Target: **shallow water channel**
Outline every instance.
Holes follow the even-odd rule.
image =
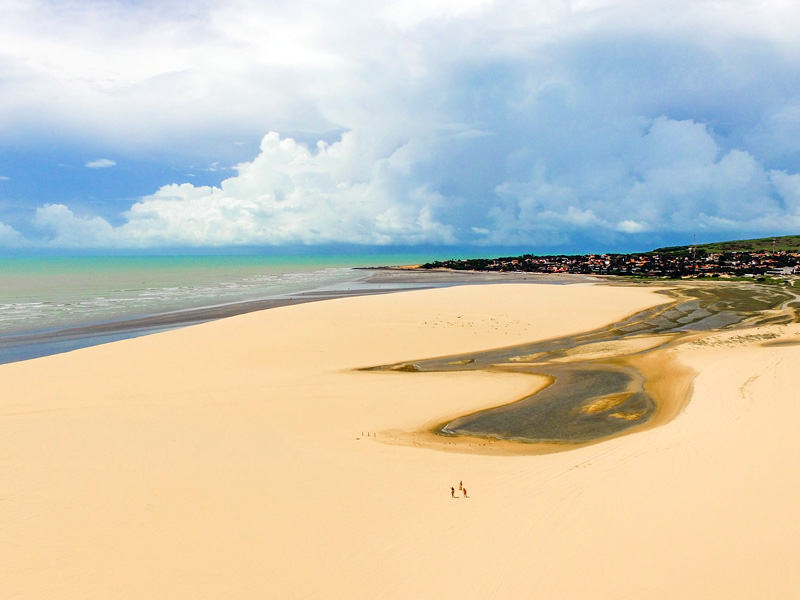
[[[672,299],[669,303],[640,312],[624,320],[593,331],[492,350],[373,367],[367,370],[393,370],[411,373],[428,372],[488,370],[543,375],[551,382],[535,393],[510,404],[463,416],[436,427],[435,432],[444,436],[467,436],[532,443],[585,443],[627,432],[648,422],[663,403],[674,399],[659,397],[648,384],[648,374],[635,357],[664,350],[708,332],[772,323],[786,323],[797,320],[797,297],[785,288],[752,283],[687,281],[670,284],[670,289],[662,292]]]

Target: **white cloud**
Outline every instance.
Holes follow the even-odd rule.
[[[237,166],[235,174],[213,188],[173,182],[142,198],[111,222],[53,202],[37,211],[35,232],[46,244],[128,246],[317,243],[563,243],[576,239],[677,231],[788,228],[800,214],[796,180],[800,165],[800,39],[796,34],[800,4],[789,2],[678,0],[590,0],[523,3],[500,0],[436,1],[355,0],[351,2],[216,0],[200,3],[120,3],[91,0],[69,10],[52,10],[52,3],[10,0],[0,23],[0,122],[6,143],[35,138],[31,131],[93,144],[116,157],[161,151],[190,171],[224,173],[227,149],[268,132],[256,157]],[[85,163],[92,168],[115,166],[109,158]],[[300,141],[327,139],[317,146]]]
[[[116,161],[106,158],[96,159],[97,160],[88,161],[84,166],[88,168],[99,169],[104,168],[108,168],[116,166]]]
[[[119,245],[113,231],[113,227],[103,219],[99,217],[76,217],[68,207],[58,204],[52,204],[37,208],[33,225],[51,234],[49,245],[57,247],[114,247]]]
[[[800,174],[789,174],[784,171],[773,170],[769,174],[770,181],[777,191],[784,203],[786,212],[793,214],[800,214]]]
[[[9,177],[0,175],[0,181],[7,181],[11,179]]]
[[[23,235],[4,223],[0,222],[0,247],[24,247],[30,245]]]
[[[126,222],[116,228],[100,217],[77,217],[65,205],[48,205],[37,210],[35,225],[51,234],[49,245],[70,247],[79,245],[121,247],[182,246],[208,246],[301,243],[309,244],[332,243],[390,244],[451,243],[455,241],[451,228],[437,221],[437,212],[443,201],[442,197],[406,177],[414,165],[413,150],[407,144],[382,155],[354,133],[343,134],[341,141],[331,144],[320,142],[313,151],[292,139],[270,133],[264,137],[259,154],[253,161],[236,166],[237,175],[223,181],[219,187],[195,186],[188,183],[167,185],[136,203],[125,214]]]
[[[447,195],[430,183],[429,170],[441,157],[437,150],[460,143],[452,133],[442,138],[412,139],[394,146],[359,132],[347,132],[335,143],[320,142],[313,148],[273,132],[263,138],[257,158],[235,166],[236,174],[214,187],[185,183],[167,185],[134,203],[124,215],[124,224],[115,227],[101,217],[77,216],[65,205],[47,205],[37,210],[35,225],[47,235],[47,244],[64,247],[92,246],[101,247],[214,246],[347,243],[380,245],[469,243],[500,245],[531,243],[546,245],[568,242],[572,234],[601,239],[620,234],[679,231],[779,230],[800,225],[800,175],[776,170],[769,171],[750,154],[736,149],[724,152],[706,125],[659,117],[628,130],[615,141],[621,158],[590,157],[570,172],[548,171],[548,165],[536,161],[529,180],[505,181],[480,203],[473,201],[466,211],[463,199]],[[598,181],[606,197],[598,200]]]
[[[620,222],[616,226],[616,230],[627,233],[640,233],[648,230],[645,224],[632,220],[625,220]]]
[[[588,2],[553,0],[531,3],[490,0],[415,2],[388,0],[327,3],[316,0],[265,3],[213,0],[201,3],[115,3],[91,0],[66,10],[53,10],[53,2],[22,2],[6,2],[0,32],[5,81],[0,103],[0,123],[7,132],[24,134],[32,127],[51,128],[55,132],[114,142],[119,147],[155,148],[176,143],[187,153],[222,136],[236,140],[269,130],[318,132],[356,128],[367,121],[413,121],[426,115],[441,123],[443,115],[431,114],[457,74],[505,62],[538,89],[570,79],[570,54],[590,70],[595,67],[597,45],[605,48],[599,58],[617,49],[618,72],[611,65],[597,71],[612,79],[597,100],[616,94],[624,101],[635,85],[637,99],[658,93],[666,104],[688,90],[714,92],[726,75],[740,82],[773,78],[777,87],[790,74],[752,73],[739,37],[776,47],[786,56],[799,47],[794,25],[800,20],[800,8],[794,2],[772,3],[766,11],[753,1],[723,3],[683,0]],[[636,50],[645,41],[666,40],[676,46],[646,86],[629,69],[655,58],[653,49]],[[691,58],[704,59],[709,46],[721,62],[713,78],[703,81],[704,71]],[[724,61],[726,44],[737,49],[731,61]],[[769,109],[781,114],[780,100]],[[742,57],[743,66],[732,63]]]
[[[145,245],[172,244],[203,245],[309,243],[343,242],[373,244],[434,242],[446,243],[454,240],[450,228],[436,221],[436,213],[442,198],[405,177],[414,159],[405,145],[383,155],[354,133],[344,134],[339,142],[328,144],[320,142],[313,152],[290,138],[281,139],[277,133],[269,133],[262,141],[259,155],[251,162],[237,165],[237,175],[223,181],[220,187],[197,187],[187,184],[166,186],[132,206],[127,215],[128,222],[119,230],[124,238]]]
[[[707,126],[690,121],[676,121],[661,116],[644,125],[638,134],[631,132],[614,140],[619,149],[614,160],[606,161],[601,157],[583,162],[568,173],[559,173],[549,176],[543,163],[537,166],[532,177],[526,181],[508,181],[497,188],[498,201],[493,212],[492,244],[504,239],[523,240],[532,233],[580,231],[587,235],[618,232],[633,234],[645,232],[762,230],[785,231],[800,220],[800,175],[767,169],[748,152],[736,149],[724,152]],[[605,197],[597,199],[599,180]]]

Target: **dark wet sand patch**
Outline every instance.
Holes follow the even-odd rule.
[[[760,345],[767,347],[782,347],[795,346],[800,345],[800,339],[795,340],[787,339],[782,340],[766,341]]]
[[[573,368],[539,369],[537,373],[553,376],[554,383],[543,390],[513,404],[486,410],[451,421],[439,429],[445,435],[491,436],[513,441],[542,443],[583,443],[617,433],[649,418],[655,407],[653,401],[643,390],[640,378],[634,370],[606,365],[589,365]],[[609,398],[618,399],[624,395],[624,402],[617,402],[613,410],[586,410],[587,406],[597,406]],[[639,414],[639,418],[621,419],[611,415],[620,411]]]
[[[490,370],[500,372],[530,373],[550,378],[551,384],[515,402],[451,419],[415,435],[413,444],[434,447],[438,444],[467,451],[511,453],[540,453],[570,449],[668,422],[681,412],[689,400],[694,372],[676,362],[669,350],[681,344],[718,331],[766,323],[790,323],[798,317],[791,301],[795,296],[772,286],[722,282],[681,282],[665,292],[673,301],[633,315],[619,322],[589,332],[481,352],[374,367],[366,370],[407,370],[417,372]],[[616,342],[642,335],[663,337],[664,342],[620,356],[581,359],[574,349],[600,342]],[[572,362],[557,362],[570,352]],[[413,364],[413,369],[402,368]]]

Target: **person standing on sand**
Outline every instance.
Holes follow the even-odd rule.
[[[463,481],[460,481],[459,486],[459,491],[463,490],[462,489]]]
[[[462,491],[463,491],[463,494],[464,498],[467,498],[467,491],[465,487],[464,487]]]
[[[455,498],[455,490],[452,486],[451,488],[451,497],[454,498]]]

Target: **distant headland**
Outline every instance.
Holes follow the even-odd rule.
[[[699,245],[666,247],[645,252],[623,254],[617,253],[574,255],[541,255],[527,254],[505,257],[436,261],[419,265],[419,269],[441,269],[506,272],[565,273],[592,275],[611,275],[647,278],[701,278],[706,277],[751,278],[770,283],[789,283],[800,270],[800,235],[720,242]]]

